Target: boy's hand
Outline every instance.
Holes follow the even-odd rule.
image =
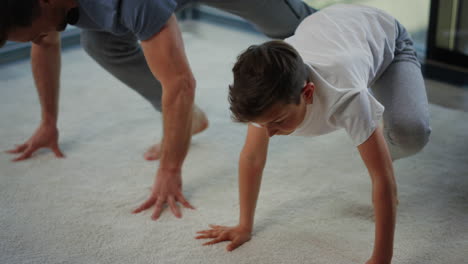
[[[251,232],[245,228],[238,226],[232,227],[213,225],[209,226],[213,229],[196,232],[199,234],[199,236],[195,237],[197,239],[207,239],[211,238],[215,239],[205,243],[202,245],[210,245],[225,241],[232,241],[226,248],[227,251],[231,251],[235,249],[251,239]]]

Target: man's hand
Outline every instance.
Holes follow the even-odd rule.
[[[212,240],[203,244],[204,245],[210,245],[225,241],[231,241],[231,243],[227,245],[226,250],[231,251],[235,249],[251,239],[251,231],[247,229],[240,226],[229,227],[225,226],[214,225],[210,225],[211,229],[197,232],[200,236],[194,237],[197,239],[207,239],[211,238]]]
[[[58,158],[63,158],[64,155],[59,148],[58,143],[59,134],[58,130],[56,126],[50,125],[41,124],[29,140],[27,140],[24,144],[18,145],[13,149],[7,151],[8,153],[13,154],[22,154],[11,161],[21,161],[30,158],[32,154],[36,151],[41,148],[48,148],[52,150]]]
[[[149,199],[144,202],[141,206],[133,211],[134,215],[135,214],[148,209],[152,206],[155,205],[154,211],[152,215],[152,220],[157,220],[159,217],[165,204],[168,203],[170,208],[174,215],[178,218],[182,217],[180,210],[176,202],[181,203],[185,208],[196,209],[187,201],[182,193],[182,185],[181,170],[167,170],[159,168],[155,183],[153,187],[151,195]]]

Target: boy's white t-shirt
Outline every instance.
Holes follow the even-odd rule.
[[[371,94],[368,89],[393,60],[394,56],[396,28],[395,19],[383,11],[370,7],[355,5],[347,5],[339,4],[322,10],[310,16],[303,21],[296,30],[295,35],[285,40],[297,50],[311,70],[311,80],[316,86],[313,98],[313,103],[308,105],[306,115],[303,122],[291,135],[302,136],[319,136],[343,128],[347,131],[355,146],[362,144],[369,138],[376,128],[382,116],[384,108]]]

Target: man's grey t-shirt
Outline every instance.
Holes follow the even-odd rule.
[[[119,36],[132,33],[140,40],[147,40],[160,31],[174,12],[176,10],[191,0],[78,0],[79,10],[79,19],[75,26],[86,29],[99,30],[109,32],[115,35]]]

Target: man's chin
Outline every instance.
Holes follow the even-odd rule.
[[[58,25],[56,29],[56,31],[61,32],[65,31],[65,28],[66,30],[68,24],[67,23],[63,23],[63,24]]]

